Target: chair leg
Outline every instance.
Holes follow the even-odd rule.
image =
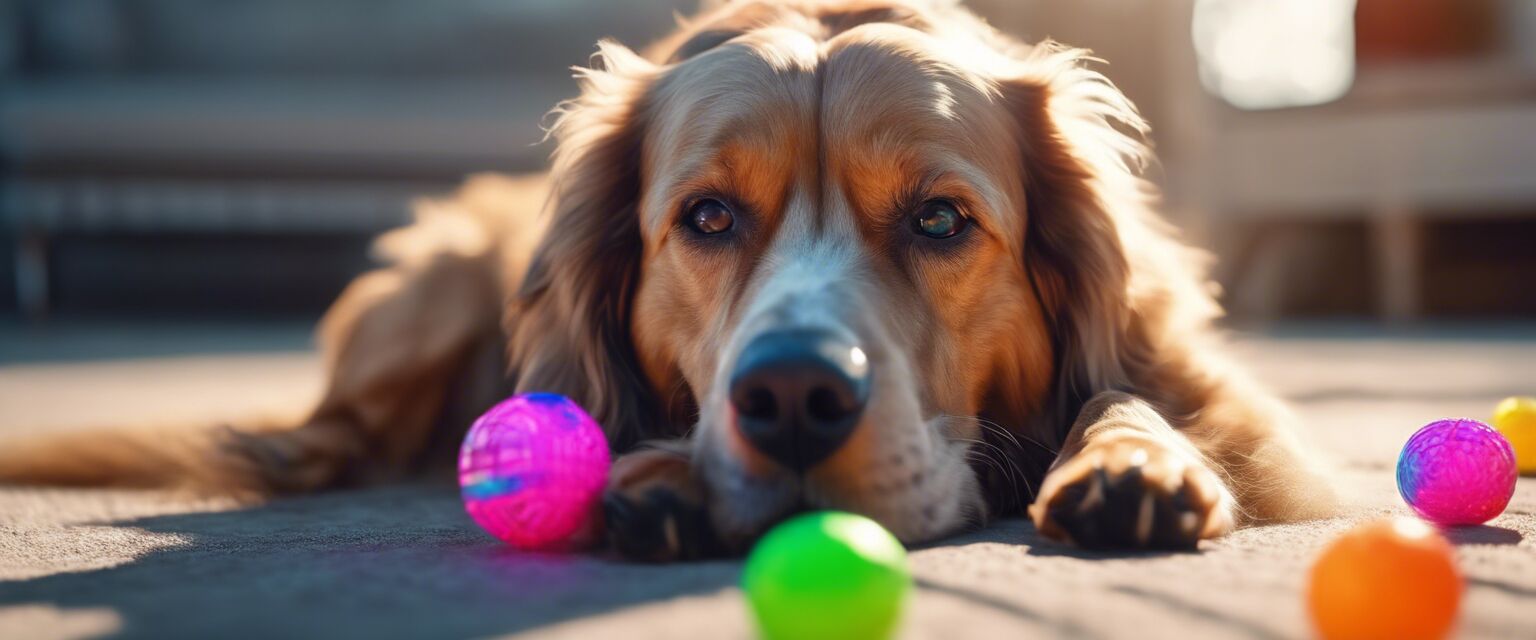
[[[1389,322],[1406,322],[1418,318],[1420,311],[1422,240],[1420,222],[1412,209],[1402,206],[1389,206],[1378,209],[1373,215],[1370,223],[1376,270],[1377,311],[1383,319]]]

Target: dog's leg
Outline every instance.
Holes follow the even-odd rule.
[[[722,549],[710,524],[704,487],[693,471],[689,451],[691,444],[685,440],[648,442],[636,450],[618,458],[613,467],[604,501],[604,510],[609,539],[615,550],[628,559],[657,562],[700,559],[722,554]]]
[[[392,475],[410,464],[430,445],[433,428],[446,416],[461,427],[508,389],[504,364],[505,335],[500,327],[507,288],[520,281],[533,245],[542,233],[536,214],[545,198],[544,176],[509,177],[486,175],[473,177],[450,199],[418,203],[416,223],[381,236],[374,248],[394,264],[354,280],[327,313],[318,333],[329,371],[327,388],[319,405],[299,428],[282,431],[234,432],[223,447],[251,487],[259,491],[304,491],[350,480]]]
[[[1199,451],[1146,402],[1126,393],[1105,391],[1086,403],[1068,434],[1062,450],[1029,510],[1037,529],[1047,537],[1091,548],[1193,548],[1199,539],[1218,536],[1234,528],[1235,504],[1232,495]]]

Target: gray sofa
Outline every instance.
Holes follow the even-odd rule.
[[[540,166],[550,150],[538,144],[542,114],[575,90],[566,67],[586,62],[598,37],[611,36],[637,47],[671,26],[670,10],[690,10],[692,1],[618,2],[598,0],[261,0],[0,0],[0,225],[15,249],[13,277],[22,310],[39,315],[49,306],[49,240],[62,234],[373,232],[404,221],[410,198],[446,189],[466,172],[530,170]]]

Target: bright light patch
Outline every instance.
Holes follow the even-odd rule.
[[[1406,517],[1393,518],[1392,526],[1396,534],[1403,538],[1415,540],[1425,538],[1433,534],[1434,530],[1429,525],[1418,519]]]
[[[1196,0],[1192,31],[1203,86],[1237,108],[1255,110],[1320,104],[1340,98],[1352,85],[1354,74],[1354,0]]]

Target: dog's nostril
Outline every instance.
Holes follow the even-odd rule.
[[[808,396],[806,408],[808,414],[814,421],[827,423],[839,421],[846,417],[849,412],[845,408],[837,392],[825,386],[813,389]]]
[[[763,420],[776,420],[778,413],[777,400],[771,391],[763,387],[754,387],[744,394],[743,401],[737,407],[738,412],[743,416]]]

